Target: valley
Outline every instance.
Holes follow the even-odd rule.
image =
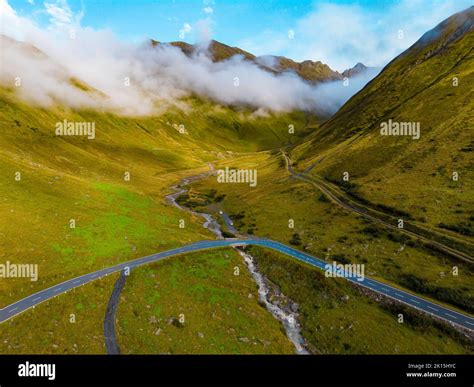
[[[57,57],[45,53],[32,44],[0,35],[6,59],[0,85],[0,354],[106,354],[104,331],[107,307],[121,272],[127,277],[115,297],[116,309],[112,324],[121,354],[472,354],[474,350],[474,200],[472,138],[474,110],[474,7],[448,17],[386,65],[379,73],[333,112],[332,98],[340,92],[345,77],[356,84],[369,69],[360,63],[342,73],[317,60],[299,62],[280,56],[261,57],[211,39],[206,48],[182,42],[164,43],[151,39],[118,64],[135,75],[130,89],[114,79],[108,83],[83,72],[84,80],[69,71]],[[48,83],[22,89],[11,82],[13,57],[21,70],[26,63],[36,63]],[[350,265],[360,271],[357,277],[328,275],[327,265]],[[6,275],[4,265],[38,269],[34,275]],[[201,76],[190,77],[190,69]]]

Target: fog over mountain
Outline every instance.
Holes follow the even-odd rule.
[[[188,56],[180,48],[167,44],[155,46],[147,42],[137,45],[121,41],[109,30],[96,30],[80,25],[81,15],[54,12],[55,22],[47,28],[41,28],[32,21],[17,14],[5,0],[0,0],[2,47],[2,62],[0,78],[1,85],[12,87],[17,77],[21,77],[21,87],[17,88],[22,98],[41,106],[63,104],[75,108],[90,108],[115,112],[126,115],[146,115],[155,114],[170,105],[186,106],[178,99],[194,94],[212,99],[215,103],[244,106],[260,111],[285,112],[295,110],[315,111],[330,115],[377,74],[378,69],[370,69],[350,79],[348,83],[339,80],[315,85],[304,80],[292,71],[274,73],[261,68],[258,63],[250,62],[240,55],[218,62],[213,61],[206,48],[210,40],[199,42],[200,49]]]

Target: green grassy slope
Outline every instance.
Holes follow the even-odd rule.
[[[105,354],[106,352],[103,330],[104,317],[111,292],[118,277],[118,273],[95,281],[45,302],[0,325],[0,354]]]
[[[196,353],[209,354],[234,354],[259,353],[290,354],[295,352],[294,346],[287,338],[279,322],[270,315],[264,306],[260,304],[255,283],[240,256],[232,248],[213,251],[206,251],[175,258],[135,270],[127,280],[118,310],[118,340],[123,353],[161,353],[184,354]],[[239,275],[235,275],[235,267],[239,267]],[[145,333],[137,335],[141,330]]]
[[[76,111],[61,107],[46,109],[33,107],[21,101],[9,89],[0,89],[0,173],[1,247],[0,258],[15,263],[40,263],[40,281],[34,283],[19,278],[0,282],[2,304],[55,282],[65,276],[75,275],[123,259],[141,256],[150,252],[202,238],[206,235],[200,225],[188,219],[188,228],[177,231],[179,219],[190,217],[164,203],[164,197],[169,191],[169,186],[183,177],[208,169],[205,163],[232,156],[227,152],[238,151],[250,151],[285,143],[289,122],[303,128],[304,115],[298,113],[261,118],[251,118],[244,112],[222,107],[211,106],[210,102],[190,99],[186,102],[194,108],[186,113],[174,108],[157,117],[126,117],[90,111]],[[93,141],[82,137],[56,137],[54,131],[55,123],[65,120],[95,122],[96,137]],[[76,229],[69,228],[70,219],[76,219]],[[130,182],[123,179],[126,172],[130,173]],[[21,173],[21,180],[15,181],[16,173]],[[180,127],[183,123],[185,130],[181,134]]]
[[[21,277],[0,280],[0,306],[5,305],[66,279],[121,262],[203,239],[213,239],[214,235],[202,228],[202,220],[169,205],[164,199],[171,187],[184,177],[209,170],[206,163],[233,157],[233,152],[250,152],[282,146],[288,142],[288,125],[295,125],[297,135],[304,136],[305,113],[294,113],[263,116],[254,115],[250,109],[220,106],[196,96],[183,99],[186,109],[170,108],[158,115],[149,117],[129,117],[89,110],[73,110],[60,105],[46,109],[33,106],[19,98],[14,88],[0,86],[0,259],[2,263],[38,264],[39,278],[36,283]],[[77,297],[68,293],[51,303],[37,306],[34,317],[30,311],[2,326],[2,336],[7,338],[1,352],[37,352],[54,353],[63,352],[94,353],[104,351],[101,333],[102,311],[90,313],[91,321],[71,327],[67,322],[69,309],[60,306]],[[94,140],[76,136],[55,137],[55,124],[66,119],[71,122],[95,122],[96,135]],[[84,326],[89,326],[95,340],[76,342],[77,332]],[[71,84],[85,93],[98,93],[79,79],[70,79]],[[261,327],[282,337],[279,325],[265,317],[266,324]],[[29,343],[19,343],[15,332],[23,332],[29,328],[33,336]],[[82,297],[94,300],[94,285],[81,288]],[[39,340],[45,329],[58,331],[47,342]],[[256,303],[248,308],[249,313],[255,308],[261,315],[261,307]],[[73,327],[78,327],[71,340],[65,338]],[[71,218],[76,221],[75,229],[70,227]],[[178,227],[182,218],[185,222],[185,228]],[[108,297],[105,293],[99,302],[104,303]],[[126,172],[130,173],[130,180],[123,179]],[[37,349],[46,342],[44,350]],[[140,337],[140,332],[129,332]],[[19,172],[21,179],[15,180]]]
[[[299,304],[299,312],[303,335],[313,353],[329,354],[334,353],[367,354],[375,353],[384,354],[408,354],[431,353],[435,354],[452,353],[472,353],[474,349],[473,343],[460,333],[452,331],[443,324],[434,323],[430,317],[417,314],[413,309],[392,303],[388,300],[381,300],[375,297],[365,297],[366,293],[351,285],[343,279],[326,278],[320,270],[308,267],[303,264],[271,251],[264,251],[258,248],[252,248],[252,253],[255,257],[260,271],[292,299]],[[398,322],[398,313],[404,314],[404,322]]]
[[[312,173],[342,185],[343,172],[349,172],[351,191],[374,203],[381,204],[406,212],[415,220],[472,243],[474,234],[474,194],[473,175],[474,79],[474,7],[467,10],[451,17],[426,34],[415,44],[385,67],[383,71],[362,90],[345,104],[335,116],[314,131],[305,142],[294,149],[292,155],[300,170],[313,166]],[[421,136],[418,140],[405,136],[380,136],[380,124],[389,120],[401,122],[420,122]],[[453,181],[454,171],[459,175],[458,181]]]

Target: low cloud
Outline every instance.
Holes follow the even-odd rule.
[[[48,28],[40,28],[27,18],[18,16],[5,0],[0,0],[0,9],[3,19],[1,33],[16,40],[3,39],[1,84],[11,86],[17,77],[21,78],[21,85],[18,89],[21,96],[39,105],[65,104],[74,108],[90,108],[130,115],[145,115],[155,113],[170,105],[179,105],[179,99],[195,93],[223,104],[250,106],[257,112],[272,111],[277,112],[297,110],[332,113],[365,84],[375,73],[369,72],[363,76],[351,79],[348,86],[344,86],[342,81],[314,86],[290,72],[277,75],[264,70],[240,56],[235,56],[226,61],[214,63],[203,49],[188,57],[179,48],[168,45],[159,45],[154,47],[149,44],[136,45],[122,42],[110,31],[93,29],[80,26],[81,13],[75,14],[64,0],[46,4],[46,9],[52,19]],[[210,38],[210,21],[206,19],[194,27],[202,32],[202,39],[207,42]],[[88,86],[91,90],[84,92],[72,82],[71,77]],[[41,55],[34,46],[46,54]],[[20,45],[15,40],[26,42]]]
[[[318,102],[318,109],[323,114],[332,114],[338,110],[341,106],[368,83],[372,79],[377,76],[381,69],[374,67],[370,67],[365,71],[344,81],[337,81],[324,83],[317,86],[316,91]]]

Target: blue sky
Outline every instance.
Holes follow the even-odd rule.
[[[425,32],[453,13],[466,8],[470,5],[470,0],[361,0],[357,1],[341,0],[325,1],[303,0],[138,0],[131,1],[118,0],[7,0],[18,15],[27,17],[43,27],[59,21],[67,21],[96,29],[109,29],[121,39],[134,42],[140,42],[148,38],[164,41],[182,40],[193,43],[206,35],[227,44],[240,47],[258,55],[284,55],[296,60],[320,60],[339,70],[352,66],[359,61],[372,66],[382,66],[413,43]]]
[[[204,8],[208,7],[212,8],[212,15],[214,20],[213,27],[216,39],[227,42],[238,41],[243,38],[248,38],[267,29],[290,29],[296,20],[303,17],[311,11],[316,1],[304,0],[218,0],[211,1],[193,0],[68,0],[68,4],[73,11],[78,12],[84,8],[83,24],[97,28],[110,28],[118,34],[128,39],[142,39],[147,36],[166,41],[179,40],[179,31],[185,23],[193,23],[209,15],[205,13]],[[9,0],[10,5],[16,10],[24,14],[44,9],[44,3],[55,3],[55,1],[23,0]],[[358,2],[369,8],[384,8],[383,1],[366,0]],[[38,12],[36,16],[38,21],[45,24],[49,18],[47,14]],[[349,4],[353,2],[346,0],[330,1],[336,4]],[[192,41],[192,34],[183,40]]]

